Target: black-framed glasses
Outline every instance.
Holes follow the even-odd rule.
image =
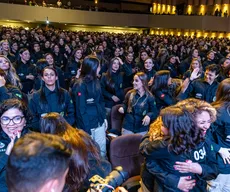
[[[23,116],[16,116],[12,118],[6,117],[8,116],[4,116],[2,117],[1,118],[1,124],[6,125],[8,125],[10,122],[11,121],[15,124],[20,124],[21,123],[23,118],[25,117]]]

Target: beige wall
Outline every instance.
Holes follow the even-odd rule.
[[[0,4],[0,19],[9,20],[17,20],[25,22],[29,21],[32,22],[45,22],[47,17],[48,17],[51,23],[64,23],[69,24],[92,25],[124,27],[127,26],[131,27],[160,28],[185,29],[218,31],[223,32],[230,32],[230,18],[224,18],[209,16],[182,16],[158,15],[136,14],[111,13],[105,12],[84,11],[74,10],[58,9],[54,8],[34,7],[21,5],[5,4]]]

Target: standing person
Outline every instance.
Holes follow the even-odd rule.
[[[1,124],[0,137],[0,147],[1,145],[0,154],[1,165],[0,176],[0,186],[1,192],[5,192],[7,191],[7,187],[5,182],[5,172],[7,159],[13,146],[15,141],[29,132],[27,125],[30,120],[31,117],[26,105],[21,101],[16,99],[9,99],[0,104],[0,120]]]
[[[217,119],[213,124],[212,128],[212,132],[214,140],[220,147],[225,148],[230,148],[230,94],[230,80],[229,78],[224,80],[220,83],[218,87],[216,96],[216,100],[212,105],[216,108],[217,112]],[[209,182],[208,192],[219,192],[226,191],[226,192],[230,190],[230,160],[229,156],[223,161],[224,160],[220,157],[222,156],[217,156],[218,166],[220,173],[216,179]]]
[[[106,113],[109,129],[110,127],[110,120],[111,110],[113,106],[117,104],[121,104],[123,102],[125,94],[124,92],[123,85],[123,79],[124,73],[120,71],[120,67],[124,67],[122,68],[127,71],[127,66],[124,66],[124,64],[122,60],[119,58],[117,57],[112,59],[108,68],[107,72],[102,74],[101,83],[102,95],[103,93],[105,104]]]
[[[81,73],[79,79],[75,83],[72,89],[72,97],[75,105],[76,117],[76,124],[78,128],[82,129],[88,133],[98,144],[100,147],[102,157],[106,157],[106,137],[105,132],[107,128],[106,112],[105,109],[103,97],[99,80],[96,78],[99,73],[100,69],[100,62],[96,57],[92,56],[87,56],[83,61],[81,69]]]
[[[156,118],[157,116],[157,111],[154,98],[151,93],[148,89],[148,86],[147,75],[142,72],[138,72],[134,77],[133,84],[133,89],[128,92],[125,97],[125,100],[123,106],[118,109],[120,113],[125,115],[122,127],[122,134],[129,134],[136,133],[144,135],[148,130],[150,122]]]
[[[33,94],[29,104],[33,117],[32,126],[36,131],[40,131],[39,125],[39,121],[41,117],[50,112],[55,112],[59,113],[66,119],[69,124],[73,125],[75,120],[74,119],[74,108],[73,103],[69,94],[65,89],[60,88],[58,81],[58,76],[57,72],[54,68],[50,67],[45,67],[42,72],[42,82],[40,90],[34,93]]]
[[[21,50],[20,48],[19,54],[20,58],[19,59],[16,63],[15,70],[16,68],[17,75],[18,75],[20,80],[22,84],[22,93],[23,91],[26,95],[27,94],[31,92],[33,88],[34,80],[36,77],[36,70],[35,66],[30,63],[30,53],[28,49],[26,48],[22,48]]]

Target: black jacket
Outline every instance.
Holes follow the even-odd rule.
[[[144,94],[142,97],[133,89],[126,94],[123,106],[125,114],[123,122],[123,128],[131,131],[135,133],[143,132],[148,130],[149,126],[150,125],[146,126],[142,125],[142,121],[145,116],[147,115],[150,117],[151,121],[155,120],[158,114],[154,97],[151,95]],[[134,94],[131,105],[132,105],[132,109],[130,113],[128,110],[128,108],[129,98]]]
[[[193,81],[189,84],[189,85],[185,92],[183,94],[182,92],[178,95],[178,99],[181,100],[188,98],[195,98],[199,99],[204,100],[210,103],[214,102],[216,98],[216,94],[217,88],[219,84],[217,81],[214,81],[211,85],[202,79],[197,79]]]
[[[39,121],[42,115],[47,114],[45,113],[56,112],[61,114],[67,121],[70,125],[73,125],[75,120],[74,119],[74,108],[73,103],[69,94],[65,89],[59,88],[63,90],[64,98],[64,104],[60,106],[58,99],[57,88],[53,91],[51,91],[47,88],[45,86],[45,95],[47,102],[47,104],[43,106],[41,104],[41,89],[34,93],[33,94],[31,99],[30,100],[29,105],[31,112],[33,116],[33,119],[31,127],[33,127],[36,131],[40,131],[39,125]]]
[[[3,192],[7,192],[8,190],[6,183],[6,165],[8,157],[5,153],[8,145],[9,144],[11,140],[5,132],[1,129],[0,132],[0,191]],[[28,133],[29,133],[29,131],[26,127],[22,129],[21,136],[23,136]],[[17,141],[17,138],[16,139]]]
[[[19,77],[23,87],[22,88],[22,92],[26,93],[27,95],[33,88],[34,80],[26,79],[26,76],[30,74],[34,76],[36,78],[37,75],[35,66],[32,63],[31,65],[28,61],[25,65],[23,62],[19,61],[18,61],[16,65],[16,70],[17,74]]]
[[[78,128],[82,129],[91,135],[91,129],[96,128],[104,123],[104,121],[106,118],[105,107],[99,80],[86,82],[81,79],[79,79],[74,85],[72,89],[72,98],[75,105],[76,115],[76,124]]]
[[[13,86],[3,86],[1,87],[0,88],[0,103],[4,101],[5,100],[12,98],[16,98],[21,100],[22,98],[22,94],[21,92],[17,87]]]
[[[157,90],[153,92],[153,94],[155,97],[156,106],[159,112],[162,108],[164,108],[171,105],[176,104],[176,98],[174,98],[170,90],[168,89],[160,89],[162,90]]]
[[[116,73],[112,73],[112,77],[111,77],[114,84],[114,88],[112,89],[108,86],[106,82],[107,80],[107,74],[105,73],[103,73],[101,80],[101,85],[102,93],[104,97],[105,105],[105,107],[110,108],[112,108],[114,105],[122,103],[124,99],[123,79],[123,73],[118,72]],[[112,96],[116,96],[121,100],[118,102],[114,102],[112,98]]]
[[[177,187],[179,180],[180,176],[190,176],[194,179],[196,179],[196,184],[194,188],[189,191],[194,192],[200,192],[206,191],[207,186],[206,181],[207,180],[215,179],[218,174],[217,165],[215,158],[215,152],[212,151],[212,148],[209,143],[201,142],[196,148],[189,152],[178,155],[173,152],[170,152],[168,148],[169,140],[168,136],[163,137],[161,140],[157,140],[150,142],[147,134],[143,139],[140,147],[140,151],[145,157],[144,169],[141,174],[144,176],[143,180],[147,186],[151,186],[154,182],[154,188],[149,190],[160,192],[182,192]],[[190,173],[181,173],[174,169],[175,162],[179,161],[184,162],[187,160],[191,160],[192,162],[196,162],[200,164],[202,168],[202,173],[201,175]],[[150,173],[145,175],[145,172]],[[154,177],[149,176],[152,174]],[[155,182],[152,181],[155,180]]]
[[[227,103],[222,106],[215,107],[217,111],[217,117],[216,121],[212,124],[212,135],[214,139],[214,142],[218,144],[221,147],[226,148],[230,148],[230,140],[226,138],[228,137],[226,136],[230,136],[230,116],[229,109],[230,111],[230,107]],[[217,157],[219,169],[220,173],[225,174],[229,174],[230,172],[230,165],[228,164],[224,164],[224,162],[218,153]]]

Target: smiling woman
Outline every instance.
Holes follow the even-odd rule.
[[[0,136],[0,148],[1,162],[0,171],[1,169],[0,176],[0,187],[3,192],[7,191],[6,183],[5,178],[5,170],[3,167],[5,166],[7,159],[7,154],[8,156],[16,140],[28,133],[28,130],[26,125],[28,121],[29,121],[31,116],[30,115],[25,104],[19,100],[15,99],[9,99],[2,103],[0,107],[0,121],[1,125]]]

